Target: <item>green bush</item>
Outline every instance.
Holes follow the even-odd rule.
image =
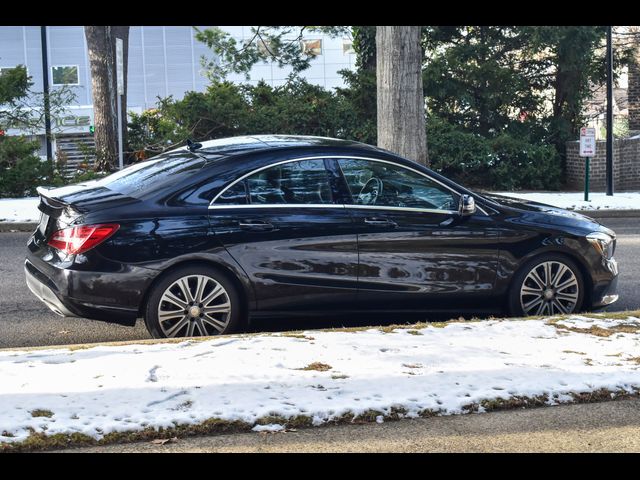
[[[371,102],[364,99],[363,88],[370,88],[371,80],[360,84],[356,78],[349,79],[350,84],[358,89],[342,89],[335,93],[296,77],[291,77],[283,86],[273,87],[261,81],[256,85],[239,85],[224,81],[212,83],[205,92],[188,92],[182,100],[176,100],[171,97],[159,100],[157,108],[146,111],[139,115],[133,114],[129,126],[129,149],[137,153],[137,158],[146,158],[179,144],[184,144],[187,138],[202,140],[253,134],[288,134],[324,136],[353,139],[370,143],[375,142],[375,108],[372,116],[369,111]]]
[[[556,189],[560,187],[561,171],[559,156],[553,146],[532,143],[525,139],[504,133],[494,138],[486,138],[479,135],[467,132],[432,115],[427,122],[427,139],[432,168],[446,176],[471,187],[504,190],[533,189]]]
[[[29,141],[24,137],[12,136],[0,137],[0,197],[16,197],[31,196],[36,194],[36,188],[47,177],[49,170],[47,163],[42,161],[36,153],[39,148],[38,142]]]
[[[213,82],[205,92],[188,92],[182,100],[176,100],[171,97],[159,100],[157,108],[132,117],[129,127],[129,143],[138,158],[146,158],[179,144],[184,144],[187,138],[202,140],[250,134],[288,134],[325,136],[356,140],[371,144],[376,144],[376,76],[370,72],[342,72],[347,87],[332,92],[297,77],[290,77],[286,84],[275,88],[261,81],[256,85],[242,85],[225,82]],[[530,126],[517,123],[502,133],[487,137],[466,130],[435,115],[430,115],[427,122],[427,139],[432,168],[466,185],[490,189],[553,189],[559,186],[561,174],[559,157],[553,147],[529,140]]]

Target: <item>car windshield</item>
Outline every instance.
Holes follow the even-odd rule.
[[[121,194],[136,198],[141,198],[169,184],[174,183],[199,170],[207,161],[201,157],[180,152],[132,165],[97,181],[94,185],[104,187]]]

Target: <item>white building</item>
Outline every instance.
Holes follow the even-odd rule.
[[[194,38],[195,30],[190,26],[131,26],[129,40],[127,110],[139,113],[156,105],[158,97],[172,96],[180,100],[187,91],[204,91],[209,82],[203,71],[200,57],[212,58],[212,53],[205,45]],[[73,89],[76,99],[63,117],[52,119],[52,130],[55,135],[53,152],[58,148],[73,153],[76,142],[91,142],[90,127],[93,123],[93,113],[90,70],[86,41],[83,26],[51,26],[46,29],[49,86],[53,90],[66,85]],[[354,68],[355,59],[350,38],[333,38],[323,34],[310,33],[303,38],[303,45],[315,53],[310,68],[300,74],[309,81],[329,89],[343,85],[338,70]],[[25,65],[33,82],[32,91],[43,92],[43,71],[41,37],[41,26],[0,26],[0,70]],[[253,66],[248,84],[263,80],[274,86],[283,85],[292,68],[282,68],[265,61]],[[220,26],[239,42],[253,38],[250,26]],[[46,155],[44,130],[35,136],[41,143],[41,155]],[[247,82],[244,75],[231,74],[228,79],[235,82]],[[18,134],[23,132],[9,130],[6,134]]]

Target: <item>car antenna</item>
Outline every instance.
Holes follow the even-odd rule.
[[[202,147],[202,144],[197,142],[192,141],[191,139],[187,139],[186,144],[187,142],[187,148],[192,152]]]

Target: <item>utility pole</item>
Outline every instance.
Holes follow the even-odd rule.
[[[607,100],[606,123],[606,196],[612,196],[614,191],[613,172],[613,58],[612,35],[612,27],[608,25],[607,30],[606,60],[607,76]]]
[[[42,56],[43,78],[44,104],[45,134],[47,159],[51,168],[53,165],[53,159],[51,141],[51,125],[50,110],[48,65],[47,34],[47,26],[41,26],[41,44]]]

